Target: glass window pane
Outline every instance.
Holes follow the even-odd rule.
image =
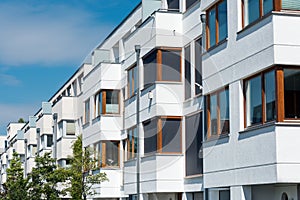
[[[295,119],[299,119],[300,117],[300,106],[299,101],[300,103],[300,70],[298,69],[284,69],[284,92],[285,112],[285,118]]]
[[[181,119],[162,119],[162,152],[181,152]]]
[[[244,3],[244,9],[245,15],[244,17],[245,21],[245,25],[247,25],[253,22],[259,18],[260,16],[260,5],[259,1],[261,0],[245,0]]]
[[[275,72],[273,71],[266,73],[264,77],[265,79],[265,97],[266,121],[271,121],[276,119],[275,100],[276,100],[275,85]]]
[[[264,15],[272,11],[273,9],[273,0],[263,0],[263,13]]]
[[[75,122],[73,121],[67,121],[66,124],[66,135],[75,135]]]
[[[102,97],[102,93],[99,93],[98,98],[98,116],[100,116],[100,114],[103,114],[102,104],[103,100]]]
[[[119,147],[119,142],[116,142],[109,141],[105,142],[106,144],[106,165],[109,166],[119,166],[119,160],[118,162],[119,156],[119,150],[118,145]]]
[[[132,69],[128,71],[128,91],[129,97],[131,97],[133,93],[133,89],[132,91],[133,85],[132,86],[133,82]]]
[[[133,148],[134,148],[133,152],[133,156],[134,158],[137,157],[137,145],[138,139],[137,132],[137,128],[134,128],[133,131]]]
[[[201,85],[202,87],[202,49],[202,38],[201,38],[195,41],[195,81],[197,84],[195,84],[195,91],[196,95],[201,93],[202,91],[202,89],[198,86]],[[198,83],[200,85],[197,85]]]
[[[219,94],[220,102],[220,120],[221,134],[224,134],[229,133],[229,90],[227,89],[223,91],[222,90]]]
[[[51,147],[53,143],[53,136],[51,135],[47,135],[47,147]]]
[[[220,190],[219,193],[219,200],[230,200],[230,190]]]
[[[179,0],[167,0],[168,5],[168,9],[173,10],[179,10]]]
[[[195,2],[199,1],[197,0],[186,0],[186,10],[188,10],[191,6],[195,4]]]
[[[156,153],[157,149],[157,119],[150,119],[152,120],[148,120],[144,122],[143,121],[144,129],[144,150],[145,154]]]
[[[191,62],[190,64],[191,58],[190,59],[191,55],[190,57],[191,52],[190,45],[186,47],[185,48],[185,99],[189,99],[191,96]]]
[[[143,59],[144,73],[144,85],[145,87],[154,83],[157,79],[157,51],[153,51],[153,52],[149,54],[146,58]]]
[[[85,123],[88,123],[90,120],[89,116],[90,118],[90,104],[88,99],[86,102],[85,100]]]
[[[106,91],[106,113],[119,113],[119,91]]]
[[[217,116],[218,118],[217,109],[217,95],[215,94],[216,95],[211,95],[210,100],[210,117],[211,125],[210,123],[211,127],[211,135],[217,135],[218,133],[218,125]]]
[[[133,70],[133,80],[132,84],[134,89],[133,94],[133,96],[136,92],[137,88],[137,71],[138,73],[137,67],[134,67]]]
[[[227,38],[227,0],[224,0],[223,2],[218,5],[218,19],[219,25],[218,23],[219,27],[219,41],[221,41]]]
[[[215,9],[211,9],[208,13],[208,19],[209,35],[209,46],[211,47],[215,45],[216,43],[216,9],[214,8]]]
[[[185,132],[186,136],[185,143],[186,151],[185,156],[186,162],[186,176],[189,176],[203,173],[203,169],[202,148],[202,113],[200,113],[187,117],[186,118]]]
[[[262,92],[261,88],[261,78],[262,77],[258,76],[246,82],[246,98],[247,118],[247,126],[250,126],[254,124],[261,123],[262,121],[262,100],[261,96]]]
[[[162,80],[165,81],[180,81],[181,79],[181,51],[167,50],[161,50],[162,54]]]

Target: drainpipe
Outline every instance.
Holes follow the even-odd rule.
[[[140,70],[140,66],[139,62],[140,60],[140,56],[141,46],[139,45],[135,45],[136,58],[137,72],[137,79],[136,77],[137,82],[136,101],[136,116],[137,134],[138,139],[137,142],[137,171],[136,169],[137,177],[136,175],[137,181],[137,187],[136,185],[137,193],[137,200],[140,200],[140,164],[141,160],[140,155],[140,133],[139,129],[140,119],[139,113],[140,101],[140,88],[139,84]]]
[[[57,113],[54,113],[53,116],[54,123],[53,136],[53,157],[55,161],[56,163],[57,161]]]
[[[202,14],[201,13],[200,18],[202,25],[202,41],[201,54],[205,53],[206,45],[206,14]],[[201,112],[203,113],[202,120],[202,125],[203,123],[202,130],[202,135],[203,141],[201,142],[204,142],[205,138],[205,115],[204,113],[206,112]],[[204,188],[204,200],[209,200],[208,195],[208,189]],[[203,109],[205,110],[206,108],[205,103],[203,104]],[[206,102],[206,100],[204,96],[202,96],[204,102]],[[203,154],[203,162],[205,158],[204,157],[205,155]],[[204,181],[204,179],[202,180]],[[204,182],[202,183],[204,184]],[[203,83],[202,84],[203,86]]]
[[[37,144],[37,156],[41,155],[40,154],[40,128],[36,128],[36,132]]]
[[[28,140],[26,138],[24,141],[25,143],[24,147],[25,145],[24,149],[25,147],[25,153],[24,168],[24,176],[26,179],[27,175],[27,154],[28,156],[27,150],[27,146]]]

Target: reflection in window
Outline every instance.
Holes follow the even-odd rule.
[[[264,77],[265,83],[264,82],[265,90],[265,107],[266,117],[266,121],[271,121],[276,119],[276,106],[275,101],[276,103],[276,98],[275,93],[276,95],[275,88],[275,76],[274,71],[270,71],[272,72],[265,73]]]
[[[95,157],[98,161],[99,168],[100,167],[118,167],[119,165],[119,141],[102,141],[94,145],[94,150],[96,150]]]
[[[208,117],[208,124],[207,125],[209,129],[208,132],[208,137],[212,136],[216,136],[222,134],[228,134],[230,130],[229,129],[230,124],[229,117],[229,92],[228,88],[226,88],[208,96],[208,101],[207,99],[208,107],[208,111],[207,109]]]
[[[300,70],[298,69],[284,69],[284,92],[285,112],[285,118],[292,119],[299,119],[300,117],[300,104],[299,106],[300,98]]]
[[[199,39],[195,41],[195,83],[198,83],[196,84],[195,85],[195,93],[196,95],[201,94],[202,90],[203,89],[199,86],[202,86],[202,38],[199,38]]]
[[[274,9],[273,0],[242,0],[243,9],[244,17],[244,26],[246,26],[254,22],[265,15],[269,13]]]
[[[190,64],[191,60],[190,55],[191,51],[190,46],[189,44],[184,50],[185,54],[185,99],[189,99],[191,96],[191,62]]]
[[[137,155],[137,144],[138,140],[137,133],[137,129],[135,126],[134,128],[128,129],[128,133],[127,146],[127,153],[128,151],[127,158],[128,160],[131,159],[135,158]]]
[[[211,8],[207,11],[207,18],[208,16],[207,23],[207,38],[208,40],[207,49],[218,44],[220,42],[227,38],[228,34],[227,21],[227,0],[221,0]]]
[[[246,98],[247,118],[247,126],[250,126],[262,122],[262,98],[261,96],[262,92],[261,77],[259,76],[256,77],[251,79],[245,83],[246,91]]]
[[[84,112],[85,110],[84,114],[85,112],[84,117],[84,122],[87,123],[90,121],[90,100],[88,100],[90,99],[86,100],[84,104],[85,105],[84,109],[85,107]]]
[[[95,95],[95,117],[97,117],[101,115],[102,114],[118,114],[119,112],[119,95],[120,91],[118,90],[103,90],[101,91]]]

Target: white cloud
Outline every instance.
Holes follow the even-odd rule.
[[[110,30],[111,26],[100,22],[95,20],[95,16],[91,15],[87,10],[82,9],[65,4],[49,5],[40,5],[38,6],[27,4],[21,0],[17,3],[0,3],[0,64],[12,66],[29,65],[37,64],[51,66],[51,65],[74,64],[79,64],[98,42],[102,40],[104,35]]]
[[[14,76],[5,74],[0,74],[0,85],[2,84],[8,86],[16,86],[20,85],[21,81],[19,80]]]
[[[0,135],[7,134],[5,133],[6,127],[10,122],[17,122],[19,118],[23,118],[26,121],[28,121],[29,116],[30,116],[34,115],[38,108],[39,104],[32,104],[34,105],[28,104],[0,104],[0,108],[1,112],[0,117]]]

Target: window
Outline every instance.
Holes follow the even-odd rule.
[[[189,116],[186,117],[186,123],[185,127],[186,139],[185,143],[186,149],[185,157],[186,161],[186,176],[201,174],[203,173],[203,169],[202,148],[202,115],[200,111],[199,113]]]
[[[179,10],[179,0],[167,0],[168,5],[168,9],[171,10]]]
[[[73,121],[66,121],[66,135],[75,135],[75,122]]]
[[[284,90],[285,114],[285,118],[288,119],[300,119],[300,103],[299,105],[300,99],[300,70],[298,69],[284,69]]]
[[[267,122],[272,121],[276,119],[276,112],[275,103],[276,99],[275,82],[275,75],[274,71],[269,71],[271,72],[263,73],[250,79],[245,81],[245,85],[246,119],[246,127]]]
[[[213,6],[208,10],[206,15],[207,17],[207,28],[206,26],[207,32],[207,49],[216,45],[227,38],[228,33],[226,32],[228,31],[227,24],[227,0],[222,0]]]
[[[137,141],[138,143],[137,129],[136,127],[132,127],[134,128],[128,129],[127,149],[127,159],[129,160],[135,158],[137,155]]]
[[[207,109],[208,107],[207,114],[207,121],[208,133],[208,137],[214,136],[218,136],[222,134],[228,134],[230,125],[229,122],[229,92],[228,88],[225,89],[217,92],[210,95],[208,95],[207,102]]]
[[[97,117],[101,115],[99,114],[118,114],[119,112],[119,95],[120,91],[118,90],[101,90],[100,92],[95,95],[95,116]]]
[[[282,4],[282,9],[287,10],[295,10],[299,11],[300,9],[300,1],[298,0],[281,0]]]
[[[190,64],[191,60],[191,49],[189,44],[186,48],[185,46],[185,52],[184,50],[185,58],[185,99],[187,99],[191,98],[191,62]]]
[[[271,12],[274,8],[274,0],[242,0],[242,4],[243,10],[242,9],[243,15],[243,27],[244,27],[254,22],[262,17],[267,14]]]
[[[200,38],[195,41],[195,94],[197,95],[202,93],[202,38]]]
[[[53,136],[51,135],[45,135],[46,138],[47,136],[47,147],[51,147],[53,143]]]
[[[144,69],[144,83],[145,87],[148,85],[154,84],[156,80],[157,81],[165,81],[180,82],[181,80],[181,49],[175,48],[172,48],[168,49],[160,49],[152,51],[151,53],[144,58],[143,57]]]
[[[128,70],[127,81],[128,82],[127,86],[128,98],[129,98],[135,95],[136,89],[137,91],[137,67],[136,66],[132,67],[132,68]]]
[[[84,104],[85,105],[84,109],[85,107],[84,112],[85,110],[84,114],[85,112],[84,117],[85,120],[84,121],[85,123],[89,123],[90,119],[90,100],[88,100],[90,99],[86,100]]]
[[[95,155],[99,158],[98,163],[99,167],[103,167],[101,168],[108,167],[118,167],[119,165],[119,154],[120,142],[118,141],[101,141],[101,142],[94,146],[94,147],[98,148],[98,155]]]
[[[198,3],[198,0],[186,0],[186,10],[187,10],[193,6],[197,1]]]
[[[150,120],[147,120],[147,121],[143,123],[144,127],[144,151],[146,154],[151,153],[181,153],[181,117],[161,117]]]
[[[220,190],[219,193],[219,200],[230,200],[230,190]]]

